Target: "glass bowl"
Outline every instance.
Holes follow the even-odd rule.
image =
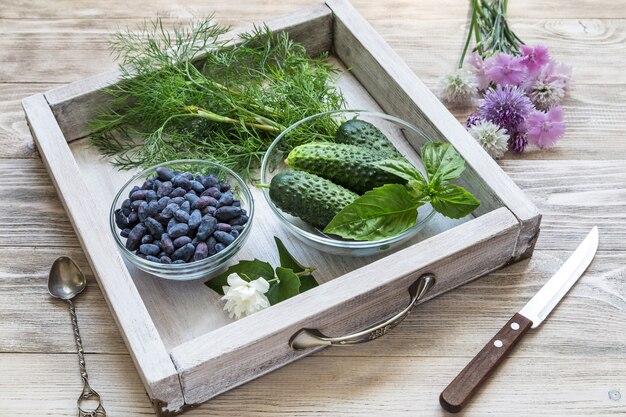
[[[190,280],[209,277],[225,269],[228,262],[243,246],[250,232],[254,215],[254,204],[251,192],[244,180],[231,170],[219,164],[200,160],[175,160],[153,166],[142,171],[131,178],[119,191],[116,195],[110,209],[110,229],[120,250],[128,261],[141,270],[159,277],[172,280]],[[236,199],[241,200],[241,208],[246,209],[249,219],[242,231],[231,244],[221,251],[202,260],[181,264],[163,264],[147,260],[140,257],[126,248],[125,243],[126,239],[120,236],[120,231],[115,222],[115,210],[120,207],[123,200],[128,198],[130,190],[135,186],[141,186],[148,177],[154,177],[158,167],[166,167],[176,171],[191,171],[194,175],[200,173],[204,175],[213,174],[221,181],[228,182]]]
[[[386,114],[361,110],[338,110],[317,114],[303,119],[289,127],[275,139],[264,156],[261,169],[261,183],[268,185],[275,174],[289,169],[284,160],[294,146],[315,141],[334,141],[334,131],[344,121],[355,117],[373,124],[389,138],[395,138],[401,142],[406,141],[416,145],[431,140],[421,130],[409,123],[400,119]],[[306,244],[318,250],[338,255],[357,256],[370,256],[394,249],[417,234],[436,213],[429,203],[418,208],[418,220],[414,226],[393,237],[375,241],[354,241],[328,235],[298,218],[290,215],[278,208],[270,198],[268,188],[263,188],[263,194],[271,210],[291,234]],[[419,155],[409,146],[397,149],[426,176]]]

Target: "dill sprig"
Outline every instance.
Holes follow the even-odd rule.
[[[257,168],[270,143],[285,128],[307,116],[343,107],[343,97],[334,84],[334,70],[326,61],[326,55],[311,59],[303,46],[291,40],[286,33],[272,33],[268,27],[256,27],[249,32],[239,35],[239,45],[222,38],[229,28],[218,25],[209,17],[187,28],[178,25],[172,30],[165,29],[161,19],[143,25],[138,32],[128,30],[115,34],[110,49],[120,63],[121,81],[105,91],[112,96],[112,105],[101,113],[91,122],[92,142],[102,154],[113,157],[113,163],[122,168],[147,166],[173,159],[194,158],[209,160],[228,166],[247,178]],[[294,146],[314,138],[331,138],[337,126],[330,116],[303,127],[297,134],[290,134],[287,140]]]

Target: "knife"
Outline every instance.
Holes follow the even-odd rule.
[[[597,250],[599,234],[595,226],[570,257],[527,304],[507,322],[504,326],[468,364],[440,395],[440,404],[445,410],[455,413],[461,410],[480,386],[529,329],[538,327],[585,271],[594,257]]]

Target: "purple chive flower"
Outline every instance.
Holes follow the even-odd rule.
[[[486,76],[492,81],[499,85],[519,85],[526,77],[526,72],[525,68],[522,64],[522,58],[513,56],[508,54],[501,53],[487,59],[487,63],[488,67],[485,72]]]
[[[476,76],[477,81],[479,90],[485,90],[489,85],[491,81],[489,77],[485,74],[488,67],[487,61],[483,60],[483,58],[477,53],[473,53],[468,59],[469,64],[473,67],[473,71]]]
[[[519,131],[509,138],[509,148],[517,153],[522,153],[525,149],[528,143],[528,139],[526,133],[522,131]]]
[[[469,115],[467,120],[466,123],[466,127],[469,128],[475,125],[482,120],[480,116],[477,111],[475,111]]]
[[[530,100],[525,94],[523,90],[514,86],[507,86],[503,87],[499,85],[494,89],[487,91],[478,109],[478,113],[481,118],[492,122],[507,130],[511,137],[519,130],[523,129],[525,117],[534,109]]]
[[[535,75],[539,73],[545,64],[546,65],[550,59],[548,51],[548,48],[541,44],[537,44],[537,45],[533,47],[526,45],[521,45],[520,50],[523,55],[521,60],[521,64],[525,67],[530,75]]]
[[[556,106],[550,109],[546,112],[536,110],[530,113],[527,119],[527,133],[529,141],[541,148],[548,148],[554,146],[558,140],[562,137],[565,132],[564,113],[561,107]]]

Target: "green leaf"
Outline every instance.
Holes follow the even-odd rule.
[[[312,275],[306,275],[300,277],[301,286],[300,287],[300,293],[302,293],[311,289],[318,286],[319,285]]]
[[[306,268],[302,265],[289,253],[284,244],[279,238],[275,236],[274,238],[278,251],[280,260],[280,264],[282,267],[292,269],[296,273],[303,272]]]
[[[417,218],[417,209],[422,203],[409,194],[405,186],[398,184],[387,184],[367,192],[339,212],[325,228],[324,232],[355,240],[364,240],[373,241],[395,236],[416,224]]]
[[[373,164],[375,165],[383,170],[402,178],[408,181],[417,181],[426,184],[426,181],[420,171],[414,166],[406,160],[396,159],[384,159],[386,160],[377,161]]]
[[[293,270],[288,268],[278,267],[276,270],[276,275],[279,281],[271,284],[270,288],[266,295],[271,305],[273,305],[299,294],[301,285],[300,279]]]
[[[205,282],[205,285],[222,295],[224,294],[222,287],[226,285],[228,276],[234,273],[238,274],[244,279],[249,281],[262,277],[268,280],[274,278],[274,268],[268,263],[255,259],[251,261],[247,260],[243,260],[236,264],[231,266],[223,273],[210,280]]]
[[[279,254],[281,267],[292,269],[296,273],[304,272],[307,269],[311,270],[314,268],[306,268],[301,264],[289,253],[284,244],[277,236],[274,237]],[[307,275],[299,276],[301,282],[300,293],[304,292],[319,285],[313,276],[311,274]]]
[[[448,217],[457,219],[468,215],[478,207],[480,203],[470,192],[459,186],[452,184],[441,184],[438,188],[434,190],[430,200],[431,204],[435,210]]]
[[[429,201],[428,190],[428,185],[425,181],[423,182],[416,180],[411,180],[406,185],[407,190],[415,199],[420,201],[424,203]]]
[[[429,142],[422,147],[421,152],[422,160],[427,171],[428,177],[430,182],[437,183],[448,181],[459,177],[465,168],[463,159],[454,148],[450,144],[441,142]]]

